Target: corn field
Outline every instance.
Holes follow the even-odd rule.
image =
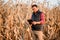
[[[0,3],[0,40],[34,40],[35,38],[35,37],[31,29],[31,27],[27,21],[27,18],[28,20],[31,16],[32,12],[31,5],[30,6],[23,3],[20,4],[18,3],[15,5],[14,6],[10,0],[5,4],[4,5],[2,0]],[[52,8],[51,10],[45,7],[44,8],[44,4],[37,4],[39,5],[39,9],[44,12],[45,16],[45,20],[44,31],[43,30],[44,34],[44,39],[47,40],[60,40],[60,6]]]

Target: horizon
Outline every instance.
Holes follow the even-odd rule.
[[[43,3],[45,1],[47,3],[43,5],[45,5],[45,7],[50,8],[56,7],[60,5],[60,3],[59,5],[60,1],[59,3],[60,0],[48,0],[44,1],[46,0],[33,0],[34,1],[35,1],[36,4]],[[20,2],[18,3],[23,3],[29,5],[31,5],[32,1],[32,0],[22,0],[18,0]],[[13,5],[14,3],[15,5],[17,0],[11,0],[13,1]],[[4,0],[4,3],[7,3],[8,1],[9,0]]]

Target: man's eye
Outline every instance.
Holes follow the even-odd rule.
[[[33,8],[32,10],[34,10]]]

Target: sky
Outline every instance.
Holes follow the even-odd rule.
[[[57,8],[58,4],[58,1],[60,1],[60,0],[46,0],[45,2],[49,2],[49,6],[48,3],[45,4],[45,7],[52,8],[56,6]],[[19,0],[20,3],[24,3],[29,5],[33,2],[30,0]],[[38,0],[36,1],[34,0],[36,4],[41,3],[43,3],[44,0]],[[16,0],[12,0],[14,4],[17,3]],[[8,2],[8,0],[4,0],[4,3]]]

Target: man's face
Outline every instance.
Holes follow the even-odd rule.
[[[32,7],[33,12],[35,12],[39,9],[38,8],[34,6],[35,7]]]

